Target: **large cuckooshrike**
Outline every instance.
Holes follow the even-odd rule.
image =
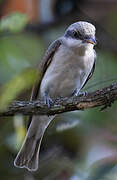
[[[39,72],[41,72],[41,77],[38,82],[33,89],[33,91],[31,99],[36,100],[34,99],[40,98],[44,99],[45,102],[49,107],[51,103],[51,98],[62,97],[69,97],[73,95],[77,95],[82,88],[91,77],[93,73],[95,65],[95,60],[96,54],[93,48],[96,43],[95,36],[95,26],[90,23],[81,21],[73,24],[69,26],[64,35],[56,40],[50,45],[43,58],[40,64],[39,68]],[[26,168],[30,171],[36,171],[38,168],[39,154],[41,142],[45,131],[48,126],[50,122],[55,116],[51,116],[49,117],[45,115],[43,116],[34,115],[30,124],[26,137],[22,146],[14,162],[14,165],[21,168]]]

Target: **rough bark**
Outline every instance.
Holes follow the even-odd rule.
[[[64,98],[60,98],[53,100],[51,107],[46,107],[48,106],[44,104],[43,101],[38,100],[36,101],[18,101],[12,102],[9,106],[4,112],[0,112],[0,117],[5,116],[12,116],[15,114],[20,113],[26,115],[35,115],[39,114],[44,115],[52,115],[61,113],[66,112],[77,110],[83,110],[101,106],[100,107],[102,108],[99,110],[103,110],[108,107],[111,106],[112,103],[117,100],[117,83],[115,83],[111,85],[102,89],[98,90],[94,92],[88,93],[84,95],[74,96],[76,97]]]

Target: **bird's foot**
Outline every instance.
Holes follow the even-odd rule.
[[[75,92],[72,93],[72,96],[86,96],[88,94],[85,90],[85,92],[78,92],[77,89],[73,91]]]
[[[71,96],[77,96],[78,94],[77,89],[75,89],[72,94]]]
[[[81,96],[85,96],[89,93],[86,91],[82,92],[79,92],[78,95]]]
[[[52,100],[46,91],[44,94],[44,105],[45,103],[48,107],[49,109],[51,105],[53,102]]]

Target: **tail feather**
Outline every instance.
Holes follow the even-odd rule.
[[[30,137],[32,138],[26,138],[26,140],[25,140],[21,149],[16,157],[15,162],[14,160],[14,165],[17,167],[22,168],[26,168],[30,171],[36,171],[38,167],[39,154],[40,146],[42,138],[43,137],[39,138],[41,139],[35,140],[35,137]]]
[[[18,154],[17,155],[15,160],[14,163],[15,166],[21,168],[25,168],[29,170],[30,171],[36,171],[38,168],[39,154],[41,142],[45,131],[50,122],[53,118],[53,115],[52,117],[44,116],[34,116],[27,133],[26,137],[22,146]]]

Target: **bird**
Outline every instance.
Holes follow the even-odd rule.
[[[96,53],[94,47],[96,44],[96,36],[95,38],[96,29],[94,25],[89,22],[82,21],[78,21],[70,25],[65,31],[64,35],[60,37],[51,44],[46,51],[44,56],[41,61],[39,67],[40,77],[36,84],[34,85],[31,97],[31,100],[42,99],[47,106],[50,107],[52,102],[52,99],[60,97],[69,97],[78,95],[87,82],[92,76],[95,68],[96,57]],[[40,148],[43,136],[47,128],[50,123],[55,117],[55,115],[50,116],[44,115],[34,115],[30,117],[31,121],[26,136],[22,145],[14,161],[14,166],[21,168],[25,168],[30,171],[35,171],[38,169],[39,157]]]

